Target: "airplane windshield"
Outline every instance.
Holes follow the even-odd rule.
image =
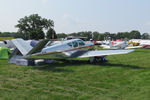
[[[49,46],[50,46],[60,43],[59,41],[51,41],[46,45]]]
[[[67,44],[70,45],[68,46],[72,47],[72,42]]]
[[[73,41],[73,43],[72,41],[73,47],[78,47],[78,45],[77,41]]]
[[[78,42],[79,46],[84,46],[86,44],[81,40],[76,41]]]
[[[73,40],[72,45],[74,48],[77,47],[81,47],[85,45],[85,43],[81,40],[76,40],[78,41],[74,41]],[[67,44],[70,46],[71,46],[71,44]]]

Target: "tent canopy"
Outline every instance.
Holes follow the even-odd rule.
[[[0,59],[9,59],[10,53],[11,55],[11,50],[6,47],[0,47]]]

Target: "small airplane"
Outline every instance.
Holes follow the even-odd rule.
[[[18,50],[15,50],[21,52],[19,53],[15,52],[11,55],[16,54],[20,54],[20,56],[22,56],[23,59],[29,60],[44,59],[62,60],[65,59],[80,58],[84,58],[88,57],[91,59],[89,60],[92,64],[93,62],[97,62],[101,61],[104,62],[106,61],[105,56],[109,55],[120,54],[124,54],[129,53],[135,51],[133,50],[92,50],[94,43],[90,42],[84,42],[83,40],[79,39],[74,39],[63,41],[50,41],[46,39],[41,41],[34,47],[32,47],[26,43],[25,43],[23,39],[13,39],[12,41]],[[20,59],[20,57],[17,57],[18,58]],[[14,59],[13,56],[12,59]]]
[[[129,44],[125,41],[103,41],[105,42],[101,45],[99,45],[103,48],[108,49],[125,49],[128,45]]]
[[[101,45],[99,46],[105,49],[136,49],[144,47],[142,45],[136,46],[135,46],[131,43],[129,41],[129,43],[126,41],[107,41],[105,42]]]
[[[150,40],[146,39],[148,40],[144,39],[132,39],[128,41],[130,42],[128,43],[132,43],[134,45],[139,45],[143,46],[146,45],[150,45]]]

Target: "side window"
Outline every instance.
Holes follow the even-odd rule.
[[[71,42],[73,43],[73,47],[78,47],[78,43],[75,41]]]
[[[68,46],[72,47],[72,42],[67,44],[69,45]]]
[[[82,40],[78,40],[79,46],[84,46],[85,44]]]

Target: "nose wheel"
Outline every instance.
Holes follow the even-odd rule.
[[[105,56],[102,56],[98,57],[90,57],[89,62],[92,63],[96,63],[103,62],[101,63],[107,62],[107,60]]]

